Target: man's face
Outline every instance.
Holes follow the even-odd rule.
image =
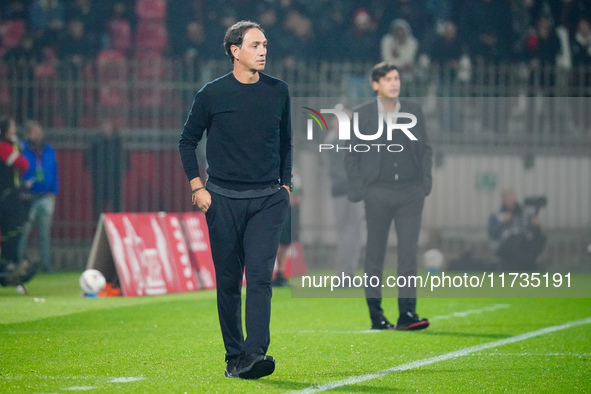
[[[43,138],[43,132],[40,126],[33,126],[29,131],[28,139],[32,142],[38,142],[42,140]]]
[[[400,91],[400,86],[401,84],[399,74],[397,70],[392,70],[377,81],[372,82],[372,87],[374,91],[376,91],[378,97],[394,98],[398,98]]]
[[[261,30],[254,28],[251,29],[247,30],[244,36],[242,45],[241,47],[233,46],[233,53],[235,60],[243,66],[252,71],[263,71],[265,67],[267,48],[266,50],[267,40],[264,34]]]

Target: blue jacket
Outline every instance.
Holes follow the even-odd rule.
[[[32,194],[52,193],[57,195],[59,190],[58,169],[56,154],[54,148],[49,144],[45,144],[40,158],[31,150],[28,143],[24,143],[23,155],[26,157],[30,164],[29,169],[24,177],[25,182],[33,180],[33,184],[30,190]]]

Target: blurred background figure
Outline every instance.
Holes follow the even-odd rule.
[[[56,200],[59,191],[58,168],[56,153],[53,147],[46,141],[45,136],[40,124],[34,121],[28,121],[26,125],[26,141],[24,145],[23,154],[29,162],[29,169],[24,176],[24,185],[27,193],[29,206],[28,219],[24,227],[23,234],[19,246],[19,255],[25,256],[30,233],[33,225],[37,226],[40,263],[40,268],[46,272],[53,272],[51,257],[51,229]]]
[[[537,268],[536,261],[545,246],[547,238],[541,229],[538,213],[539,209],[545,204],[545,199],[530,199],[529,204],[526,198],[526,204],[534,207],[535,211],[531,212],[518,204],[514,191],[510,189],[505,189],[502,194],[502,204],[500,210],[489,217],[488,228],[488,234],[495,243],[496,255],[500,258],[501,268],[505,271],[531,271]]]
[[[418,41],[413,35],[410,25],[404,19],[395,19],[391,24],[389,33],[384,36],[381,41],[381,47],[382,61],[397,66],[400,71],[404,75],[405,79],[412,79],[413,72],[415,65],[415,61],[419,45]]]
[[[344,162],[344,152],[338,152],[333,149],[321,155],[327,168],[331,186],[332,204],[335,217],[335,227],[337,231],[337,241],[335,271],[337,276],[354,276],[358,268],[361,248],[361,225],[363,218],[363,208],[360,202],[350,202],[347,197],[347,192],[349,188],[349,184]],[[338,117],[332,116],[331,128],[325,140],[325,144],[338,144]],[[351,111],[339,104],[334,108],[344,111],[351,117]]]
[[[19,277],[27,271],[28,265],[19,254],[18,246],[20,241],[26,216],[25,208],[20,195],[21,179],[22,175],[28,170],[29,164],[26,158],[21,153],[16,135],[16,125],[12,119],[2,118],[0,122],[0,222],[2,259],[0,261],[0,286],[17,285]]]
[[[100,133],[94,136],[87,150],[85,158],[85,167],[90,173],[93,187],[94,207],[94,212],[95,218],[99,217],[103,211],[120,212],[122,207],[121,203],[124,177],[126,173],[127,163],[126,154],[123,145],[122,139],[110,120],[103,120],[100,126]]]

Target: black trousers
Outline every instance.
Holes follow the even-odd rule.
[[[383,283],[383,270],[389,232],[393,220],[395,227],[398,241],[397,246],[398,257],[397,274],[405,277],[417,275],[417,253],[421,219],[425,196],[425,192],[421,182],[394,189],[374,186],[369,187],[364,200],[367,226],[367,240],[365,264],[365,271],[368,277],[375,276],[381,278],[380,283]],[[381,287],[366,287],[365,292],[372,322],[381,322],[384,314],[381,305]],[[400,316],[408,311],[416,313],[416,287],[411,287],[399,288],[398,304]]]
[[[269,324],[270,326],[272,289],[271,284],[281,229],[289,206],[289,193],[284,187],[270,196],[248,199],[233,199],[211,192],[212,202],[206,214],[213,260],[216,274],[218,314],[226,353],[226,359],[237,356],[246,356],[250,354],[266,354],[270,341]],[[247,283],[246,292],[245,325],[248,336],[244,339],[242,327],[241,304],[241,290],[244,271]]]
[[[18,191],[15,190],[3,193],[0,197],[0,220],[1,242],[1,255],[3,260],[14,262],[20,262],[24,256],[18,256],[18,247],[23,231],[24,225],[27,219],[27,213],[25,205],[20,196]]]

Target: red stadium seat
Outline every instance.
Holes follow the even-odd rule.
[[[100,102],[103,107],[114,108],[120,108],[128,106],[127,91],[124,87],[116,86],[102,86],[100,89]]]
[[[152,20],[163,21],[166,17],[166,0],[137,0],[136,5],[136,14],[139,20]]]
[[[127,61],[125,57],[121,52],[114,50],[103,50],[99,53],[97,61],[98,69],[98,77],[101,82],[116,81],[123,81],[127,79],[128,74]]]
[[[164,23],[151,21],[141,21],[138,26],[136,34],[136,49],[140,51],[145,50],[151,50],[161,52],[167,47],[168,36],[166,27]]]
[[[125,54],[128,53],[132,46],[131,29],[130,23],[128,21],[121,19],[112,19],[108,24],[107,28],[108,32],[111,42],[112,49],[120,52]]]
[[[11,20],[0,23],[0,40],[5,48],[10,48],[14,47],[18,45],[23,35],[25,34],[26,30],[25,22],[21,20],[16,20],[14,21]]]
[[[152,51],[147,51],[138,53],[136,57],[136,75],[137,79],[142,80],[160,80],[164,74],[164,58],[160,53]]]

